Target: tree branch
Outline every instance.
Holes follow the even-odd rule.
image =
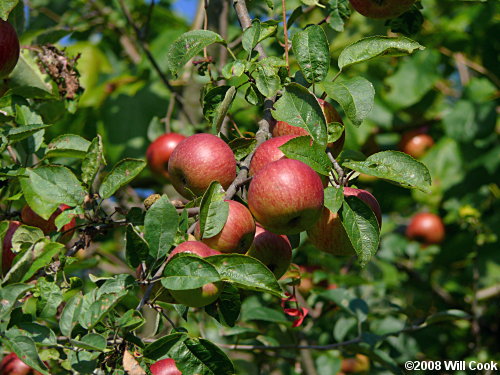
[[[251,26],[252,20],[250,17],[246,4],[246,0],[233,0],[233,6],[237,14],[238,19],[241,26],[244,31]],[[268,57],[264,50],[260,42],[254,49],[260,54],[259,59],[262,59]]]

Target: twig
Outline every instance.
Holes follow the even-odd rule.
[[[333,156],[330,150],[327,149],[327,154],[329,158],[333,165],[334,169],[336,172],[338,176],[338,181],[340,185],[344,186],[345,178],[344,180],[345,173],[341,166],[340,165]]]
[[[147,287],[143,297],[136,308],[137,311],[141,310],[142,308],[146,303],[149,299],[151,295],[153,287],[154,287],[154,283],[150,283]],[[162,274],[167,262],[164,262],[157,271],[154,275],[153,278],[159,278]]]
[[[200,212],[200,208],[198,207],[194,207],[190,208],[178,208],[176,209],[178,213],[182,213],[185,209],[187,212],[189,217],[190,216],[194,216],[199,214]]]
[[[8,145],[7,148],[8,153],[14,163],[14,164],[18,164],[19,162],[15,153],[11,145]]]
[[[286,6],[286,1],[282,0],[282,8],[283,26],[284,30],[285,54],[285,59],[288,73],[290,73],[289,56],[289,50],[288,31],[287,27]]]
[[[197,222],[196,222],[192,224],[189,228],[187,232],[187,234],[193,234],[195,230]]]
[[[237,14],[239,22],[243,30],[245,30],[251,26],[252,21],[249,15],[245,0],[233,0],[233,6]],[[262,59],[268,57],[264,50],[260,42],[255,48],[259,54],[259,59]]]

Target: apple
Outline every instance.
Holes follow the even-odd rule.
[[[248,250],[252,243],[254,238],[256,227],[255,222],[249,210],[242,204],[232,200],[228,200],[229,206],[229,211],[227,219],[222,230],[216,236],[200,239],[200,226],[198,222],[195,228],[195,237],[211,248],[224,253],[239,253],[243,254]]]
[[[357,353],[355,357],[346,358],[342,359],[341,366],[341,371],[345,373],[356,373],[365,372],[369,371],[370,367],[370,359],[365,355]]]
[[[41,373],[33,369],[23,362],[16,354],[12,352],[4,357],[0,364],[0,374],[5,375],[41,375]]]
[[[370,18],[381,19],[394,18],[399,16],[410,9],[417,0],[350,0],[351,4],[355,10],[366,17]]]
[[[202,195],[209,186],[212,181],[218,181],[226,190],[236,177],[236,160],[231,149],[224,141],[212,134],[195,134],[185,139],[175,148],[170,157],[168,171],[172,183],[175,189],[184,197],[189,198]]]
[[[277,121],[272,127],[271,129],[273,137],[278,137],[282,136],[289,135],[301,136],[310,135],[306,129],[297,126],[293,126],[285,122],[281,121]],[[338,113],[333,106],[329,103],[321,99],[317,99],[321,107],[327,123],[336,122],[343,123],[342,119]],[[345,142],[345,130],[341,136],[338,140],[327,145],[334,157],[337,157],[341,152]]]
[[[277,234],[296,234],[312,227],[319,218],[323,207],[324,197],[322,180],[314,170],[307,165],[299,161],[291,159],[282,159],[271,163],[262,168],[253,178],[248,189],[248,206],[255,219],[266,229]]]
[[[195,289],[181,290],[169,290],[169,292],[176,302],[191,307],[202,307],[210,304],[217,300],[223,288],[223,282],[216,282],[207,284]],[[221,253],[214,250],[202,243],[195,241],[187,241],[177,246],[171,253],[167,260],[167,263],[175,254],[187,252],[195,254],[203,258],[214,255],[218,255]]]
[[[338,256],[343,256],[354,255],[355,251],[343,225],[339,214],[331,212],[328,208],[324,207],[320,218],[311,229],[307,231],[310,242],[320,250]],[[382,222],[381,214],[381,210],[377,200],[372,194],[364,190],[347,187],[344,187],[344,196],[355,196],[365,202],[374,212],[380,227]]]
[[[426,244],[437,244],[442,242],[445,237],[445,227],[440,217],[431,213],[419,213],[413,216],[407,228],[406,233],[408,238],[419,241]]]
[[[290,265],[292,256],[292,249],[289,239],[284,235],[278,235],[266,230],[257,224],[253,243],[246,255],[250,256],[259,260],[271,270],[277,279],[284,275]]]
[[[21,212],[21,218],[22,222],[26,225],[40,228],[44,233],[46,235],[57,231],[57,226],[56,228],[55,221],[56,217],[64,211],[70,208],[68,205],[62,204],[50,217],[47,221],[37,214],[27,205],[24,206]],[[61,239],[62,242],[66,242],[70,239],[74,232],[70,230],[76,227],[76,222],[75,217],[69,223],[65,225],[61,228],[60,232],[68,232]]]
[[[158,361],[150,366],[150,371],[152,375],[182,375],[182,374],[178,369],[176,365],[175,360],[170,358],[169,358]]]
[[[15,258],[16,254],[12,252],[12,239],[14,234],[17,229],[21,224],[19,221],[9,221],[9,225],[3,240],[2,253],[2,272],[4,276],[10,269],[12,265],[13,259]]]
[[[164,177],[165,179],[169,179],[168,168],[168,162],[173,151],[180,142],[186,138],[185,136],[177,133],[167,133],[160,136],[150,144],[146,152],[146,158],[150,168],[154,174]]]
[[[253,176],[263,167],[268,164],[274,161],[281,159],[285,157],[284,153],[278,148],[283,145],[292,139],[298,137],[297,135],[285,135],[272,138],[264,142],[256,149],[251,161],[249,171],[249,176]]]
[[[20,45],[18,37],[16,32],[12,25],[4,20],[0,19],[0,79],[7,77],[12,71],[16,65],[19,58],[20,52]]]
[[[420,130],[415,130],[404,133],[399,145],[399,149],[409,155],[415,158],[421,158],[434,144],[433,138],[429,135]]]

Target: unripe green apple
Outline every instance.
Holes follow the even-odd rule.
[[[413,216],[407,228],[406,233],[407,237],[421,242],[428,245],[441,243],[445,237],[445,228],[443,222],[439,216],[431,213],[419,213]]]
[[[12,71],[16,65],[19,58],[20,52],[20,45],[18,37],[16,32],[14,28],[7,22],[1,19],[0,20],[0,79],[7,77]]]
[[[284,275],[290,265],[292,256],[292,249],[289,239],[284,235],[278,235],[266,230],[257,224],[256,228],[255,237],[252,245],[246,255],[253,257],[259,260],[271,270],[277,279]]]
[[[47,235],[57,231],[57,228],[55,224],[55,220],[59,214],[71,207],[67,205],[63,204],[49,217],[48,221],[44,219],[37,214],[27,205],[24,206],[21,212],[21,219],[24,224],[30,226],[37,227],[42,230],[45,235]],[[64,236],[61,238],[61,242],[65,242],[69,241],[74,233],[75,232],[71,230],[76,227],[76,221],[74,217],[69,223],[65,225],[61,228],[60,232],[66,232]]]
[[[282,159],[264,166],[253,178],[248,189],[248,206],[254,217],[264,228],[277,234],[297,234],[313,226],[321,214],[324,198],[323,185],[321,179],[315,171],[307,165],[299,161],[291,159]]]
[[[12,239],[15,232],[21,224],[19,221],[9,221],[9,225],[3,240],[2,253],[2,274],[5,275],[10,269],[12,265],[13,260],[16,255],[12,250]]]
[[[14,353],[10,353],[4,357],[0,364],[0,375],[41,375],[41,373],[33,369],[26,364]]]
[[[237,253],[244,254],[249,248],[253,241],[256,229],[255,222],[249,210],[242,204],[236,201],[228,200],[229,208],[228,216],[223,228],[216,236],[200,239],[200,228],[199,221],[195,229],[195,237],[211,248],[224,253]]]
[[[411,156],[415,158],[420,158],[434,145],[434,141],[432,137],[424,132],[420,130],[415,130],[404,133],[399,145],[400,150]]]
[[[185,139],[179,143],[172,153],[169,160],[168,171],[172,183],[175,189],[183,196],[187,198],[192,198],[193,194],[197,196],[202,195],[209,186],[211,182],[218,181],[226,190],[236,177],[236,159],[230,147],[221,139],[211,134],[195,134]]]
[[[160,136],[150,144],[146,152],[146,158],[151,171],[156,175],[161,176],[166,179],[169,179],[168,168],[168,164],[171,154],[179,143],[186,138],[185,136],[177,133],[167,133]]]
[[[175,360],[170,358],[166,358],[168,359],[163,359],[157,362],[150,366],[150,370],[152,375],[182,375],[182,374],[178,369],[176,365]]]
[[[356,11],[368,18],[381,19],[394,18],[399,16],[410,9],[417,0],[350,0],[351,4]]]

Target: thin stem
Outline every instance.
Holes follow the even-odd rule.
[[[336,172],[338,176],[338,180],[339,184],[344,185],[344,179],[345,173],[341,166],[340,165],[333,156],[330,150],[327,150],[327,154],[329,158],[333,165],[334,169]]]
[[[154,283],[150,283],[147,287],[143,297],[136,308],[136,310],[140,310],[146,303],[149,299],[151,295],[154,285]],[[153,278],[159,278],[163,273],[163,271],[167,263],[168,262],[164,262],[157,271],[154,275]]]
[[[282,0],[282,12],[283,22],[284,36],[285,48],[284,46],[285,52],[285,59],[288,73],[290,73],[289,56],[289,50],[288,31],[287,27],[286,6],[286,1]]]

